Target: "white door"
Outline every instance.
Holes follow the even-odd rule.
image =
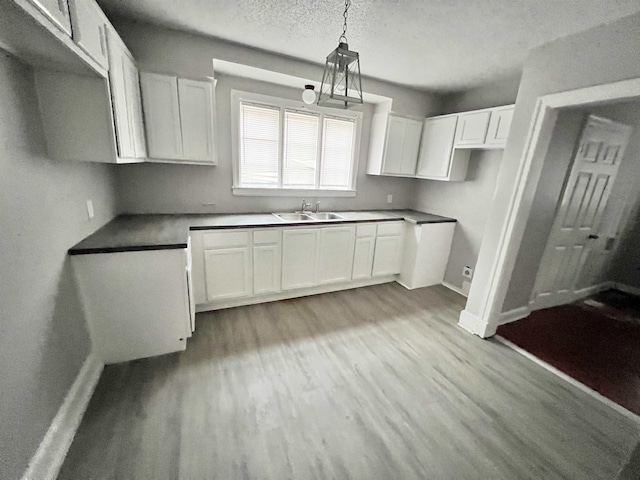
[[[123,70],[125,82],[125,88],[128,101],[128,109],[127,113],[133,144],[135,158],[145,158],[147,154],[143,122],[143,118],[140,89],[139,73],[136,65],[133,60],[134,59],[127,54],[123,56]]]
[[[183,149],[183,159],[188,160],[210,162],[214,162],[214,134],[213,111],[213,90],[211,82],[182,79],[178,79],[179,104]]]
[[[487,134],[485,144],[489,146],[504,146],[506,142],[509,133],[514,110],[513,106],[502,109],[492,110]]]
[[[590,116],[582,132],[573,163],[538,272],[532,297],[536,309],[564,304],[574,300],[575,286],[589,252],[591,242],[598,237],[598,227],[632,130],[629,126],[596,117]]]
[[[236,247],[205,250],[204,255],[207,296],[208,301],[246,296],[251,295],[252,291],[251,272],[251,250],[249,246]]]
[[[161,159],[181,159],[183,154],[178,94],[177,77],[143,72],[140,75],[145,125],[147,137],[148,154],[150,158]]]
[[[92,0],[73,0],[70,4],[70,11],[72,20],[73,32],[73,40],[88,54],[98,63],[104,68],[107,69],[109,64],[107,56],[106,35],[106,18],[98,5]]]
[[[445,179],[448,177],[451,163],[454,138],[458,119],[456,115],[447,117],[428,119],[424,122],[419,158],[416,175],[425,178]]]
[[[389,115],[388,119],[383,164],[383,174],[401,174],[401,169],[402,159],[406,126],[407,119],[400,117]]]
[[[405,135],[403,144],[402,159],[399,174],[412,176],[415,175],[419,149],[422,130],[422,121],[418,121],[410,119],[406,119]]]
[[[357,279],[370,278],[372,273],[372,269],[374,253],[375,237],[371,236],[369,237],[361,237],[356,239],[355,245],[353,266],[352,279],[356,280]]]
[[[317,266],[317,283],[321,284],[326,283],[331,283],[342,282],[350,280],[352,271],[354,248],[355,230],[355,226],[338,227],[324,228],[320,230],[320,239],[319,252]]]
[[[455,144],[460,146],[469,145],[480,145],[485,142],[491,111],[482,111],[478,112],[459,115],[456,129]]]
[[[118,157],[125,159],[136,158],[135,147],[129,117],[130,99],[127,93],[126,69],[130,68],[129,63],[134,63],[127,55],[116,32],[109,29],[107,37],[108,41],[109,62],[110,66],[109,73],[109,79],[116,134]]]
[[[315,286],[316,282],[316,266],[318,239],[318,234],[319,230],[315,228],[309,229],[291,229],[283,231],[282,262],[282,290]]]

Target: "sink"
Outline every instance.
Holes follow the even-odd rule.
[[[301,213],[273,213],[273,215],[279,218],[284,221],[310,221],[314,220],[309,215]]]
[[[323,212],[321,213],[312,213],[308,214],[312,219],[317,220],[340,220],[345,218],[337,214],[330,212]]]

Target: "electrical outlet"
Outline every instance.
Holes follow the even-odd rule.
[[[89,200],[86,200],[86,207],[89,220],[93,219],[94,217],[94,211],[93,204],[91,199],[87,199]]]
[[[388,194],[387,197],[387,203],[391,204],[393,200],[393,196],[392,194]]]
[[[466,278],[471,279],[473,275],[473,268],[469,266],[465,266],[463,269],[462,274],[462,276]]]

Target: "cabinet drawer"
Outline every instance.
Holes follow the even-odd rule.
[[[358,225],[357,228],[357,232],[356,236],[360,238],[361,237],[368,237],[375,236],[376,232],[376,224],[364,224],[362,225]]]
[[[259,244],[271,244],[280,242],[280,231],[275,229],[268,230],[255,230],[253,233],[253,241],[254,245]]]
[[[377,235],[381,236],[402,235],[404,230],[404,222],[382,222],[377,225]]]
[[[249,231],[244,230],[240,231],[228,231],[207,233],[203,235],[203,244],[204,248],[226,247],[235,246],[241,246],[248,245],[250,241]]]

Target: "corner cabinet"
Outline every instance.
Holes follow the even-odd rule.
[[[371,135],[367,173],[373,175],[406,176],[414,176],[420,143],[420,138],[422,130],[422,121],[390,113],[379,113],[374,115],[372,122]]]
[[[48,153],[53,159],[109,163],[128,163],[145,161],[146,153],[138,71],[132,56],[107,19],[93,0],[71,0],[72,22],[74,37],[80,47],[99,62],[106,61],[105,77],[81,75],[68,72],[39,69],[35,70],[35,84]]]
[[[214,116],[214,80],[203,81],[180,78],[174,76],[143,72],[141,75],[142,99],[150,160],[171,163],[179,163],[216,164]]]

